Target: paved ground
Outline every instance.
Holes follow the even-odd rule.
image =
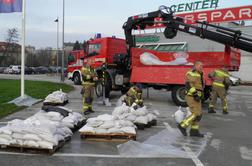
[[[19,154],[0,152],[0,166],[21,166],[29,165],[33,166],[58,165],[64,166],[73,165],[96,165],[100,166],[105,165],[132,165],[145,166],[149,165],[162,166],[230,166],[252,166],[252,135],[251,131],[252,119],[252,87],[239,86],[241,87],[233,87],[228,97],[230,113],[229,115],[222,115],[220,111],[214,115],[210,115],[206,113],[206,103],[204,106],[204,116],[201,124],[202,128],[202,132],[207,133],[208,137],[205,141],[206,146],[197,146],[201,140],[196,140],[189,137],[185,138],[180,135],[177,136],[182,143],[188,156],[175,157],[168,155],[163,157],[161,156],[157,157],[153,156],[144,157],[132,156],[120,156],[117,146],[120,143],[85,142],[80,139],[78,132],[74,134],[72,140],[56,153],[52,156]],[[151,109],[155,109],[160,110],[160,116],[158,119],[158,126],[138,132],[137,139],[140,143],[166,129],[164,122],[168,123],[170,127],[176,130],[174,121],[172,115],[178,109],[171,101],[170,93],[165,91],[158,91],[150,90],[150,97],[146,99],[146,91],[144,91],[145,103]],[[35,113],[40,109],[42,104],[40,103],[0,120],[2,126],[7,121],[17,118],[24,119]],[[75,90],[69,94],[70,102],[67,106],[75,111],[81,111],[80,87],[75,85]],[[95,99],[95,107],[96,112],[93,116],[105,113],[111,113],[120,94],[116,92],[112,94],[112,107],[104,107],[101,103],[99,99]],[[161,137],[156,139],[161,142],[164,140],[171,141],[168,134],[168,138]],[[198,156],[190,151],[199,150],[200,155]],[[146,151],[147,155],[151,151]]]

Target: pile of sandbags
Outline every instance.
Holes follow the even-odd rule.
[[[130,121],[129,120],[125,120],[119,119],[119,118],[112,115],[105,114],[103,115],[99,115],[99,116],[94,118],[90,118],[87,120],[87,124],[78,131],[81,133],[85,133],[104,134],[114,134],[123,133],[132,134],[136,134],[136,129],[135,131],[136,126]]]
[[[159,115],[158,111],[153,111],[153,113],[146,108],[146,106],[141,107],[141,108],[136,109],[136,110],[131,107],[126,106],[126,105],[124,102],[122,105],[115,108],[112,114],[114,116],[121,120],[127,120],[132,122],[136,124],[147,124],[152,121],[157,119],[157,115]]]
[[[84,120],[84,117],[80,114],[69,110],[68,116],[63,116],[60,112],[47,112],[42,110],[30,117],[25,120],[18,120],[18,119],[8,122],[7,126],[0,128],[0,145],[16,145],[30,147],[42,148],[49,149],[53,149],[53,147],[58,145],[60,141],[62,141],[69,137],[73,134],[71,130],[77,123]]]
[[[47,103],[60,104],[66,103],[68,101],[68,97],[66,93],[62,92],[61,88],[59,91],[55,91],[47,96],[44,101],[44,103]]]

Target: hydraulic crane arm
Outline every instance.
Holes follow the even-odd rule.
[[[176,17],[172,11],[168,8],[163,6],[160,9],[154,12],[139,15],[128,18],[127,22],[123,26],[124,31],[126,39],[126,43],[128,47],[128,52],[130,55],[130,48],[135,47],[135,43],[134,38],[132,34],[132,30],[136,30],[140,28],[142,30],[146,29],[147,26],[151,26],[157,23],[161,23],[165,26],[164,35],[166,38],[171,39],[176,36],[178,31],[181,31],[192,35],[197,36],[203,39],[207,39],[226,45],[246,51],[252,52],[252,36],[247,34],[242,33],[240,30],[235,30],[228,28],[216,25],[210,24],[206,22],[195,21],[196,25],[189,24],[185,23],[185,19],[180,17]],[[157,18],[162,21],[156,21]],[[166,10],[166,12],[163,11]]]

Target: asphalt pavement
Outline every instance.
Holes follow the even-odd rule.
[[[78,132],[75,133],[71,141],[66,144],[52,156],[46,155],[27,154],[17,153],[0,152],[0,165],[3,166],[41,166],[47,166],[56,165],[67,166],[71,165],[76,166],[80,165],[93,166],[103,166],[107,165],[114,166],[118,165],[157,166],[252,166],[252,134],[251,130],[252,122],[252,87],[240,86],[236,87],[232,87],[229,93],[228,98],[229,108],[230,114],[226,115],[222,115],[219,102],[216,114],[207,114],[207,102],[203,106],[203,110],[204,114],[201,123],[201,131],[208,136],[201,140],[196,140],[192,138],[180,135],[176,135],[176,140],[169,134],[169,130],[177,131],[173,116],[174,112],[178,109],[173,103],[170,96],[170,92],[163,90],[158,91],[150,89],[148,99],[145,90],[143,95],[145,103],[149,109],[155,110],[159,110],[160,114],[158,118],[158,125],[154,127],[137,132],[137,140],[140,144],[153,137],[162,144],[166,139],[168,144],[174,145],[175,149],[166,148],[165,144],[162,150],[179,152],[177,148],[183,144],[183,155],[178,153],[175,157],[171,155],[162,155],[160,150],[160,156],[151,153],[151,149],[144,152],[138,152],[145,154],[146,157],[140,155],[130,156],[120,155],[117,145],[122,143],[102,142],[89,142],[81,140]],[[108,113],[110,114],[116,105],[118,98],[122,95],[118,92],[113,92],[111,96],[112,107],[107,107],[102,104],[101,99],[95,99],[94,104],[95,113],[91,115],[92,117],[101,114]],[[0,125],[4,125],[7,121],[18,118],[25,119],[40,110],[42,103],[39,103],[28,108],[0,120]],[[75,111],[81,112],[82,102],[80,92],[81,86],[75,86],[75,90],[69,93],[69,103],[65,106]],[[161,132],[168,130],[166,137],[155,137]],[[58,78],[43,76],[47,80],[58,81]],[[72,84],[70,81],[66,83]],[[197,150],[198,154],[195,153]]]

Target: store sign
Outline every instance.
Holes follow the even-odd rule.
[[[175,15],[177,16],[185,18],[185,22],[188,23],[193,23],[195,22],[191,20],[206,21],[212,23],[227,22],[245,20],[252,20],[252,4],[251,6],[247,6],[232,8],[220,9],[216,10],[212,10],[196,12],[180,14]]]
[[[172,5],[169,7],[173,10],[171,11],[178,12],[191,12],[197,10],[201,10],[214,9],[218,7],[219,7],[219,0],[202,0],[200,1],[200,0],[198,1],[182,3],[176,5]]]

